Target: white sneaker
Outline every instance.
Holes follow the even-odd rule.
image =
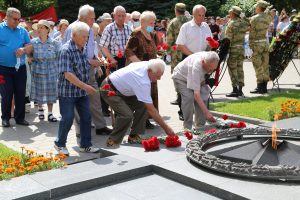
[[[92,146],[84,148],[79,148],[80,150],[80,152],[92,153],[96,153],[100,151],[100,148]]]
[[[57,150],[58,154],[63,154],[67,156],[69,156],[69,152],[67,148],[65,147],[59,147],[55,145],[54,144],[54,148]]]

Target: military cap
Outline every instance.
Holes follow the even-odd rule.
[[[236,6],[232,6],[230,10],[228,11],[231,12],[232,12],[238,16],[240,16],[240,15],[242,11],[242,9],[240,7]]]
[[[178,3],[175,5],[175,9],[179,11],[184,12],[186,11],[186,5],[183,3]]]
[[[262,8],[266,8],[271,5],[267,2],[262,0],[259,0],[255,5],[255,7],[258,6]]]

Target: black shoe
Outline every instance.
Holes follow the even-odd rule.
[[[178,111],[179,119],[179,120],[184,121],[184,119],[182,111]]]
[[[103,115],[106,117],[110,117],[110,112],[108,111],[103,111]]]
[[[96,130],[96,135],[109,135],[112,131],[113,130],[107,127],[103,127],[105,128],[97,129]]]
[[[179,105],[177,98],[176,100],[170,102],[170,104],[175,105]]]
[[[3,118],[2,123],[2,127],[10,127],[10,124],[9,120],[4,120]]]
[[[245,97],[242,90],[243,86],[239,86],[238,89],[238,94],[237,92],[238,96],[239,97]]]
[[[255,94],[263,94],[263,84],[265,83],[259,83],[257,84],[257,88],[256,88],[252,91],[250,91],[250,93]]]
[[[154,126],[148,119],[146,122],[146,129],[154,129],[155,128],[155,124]]]
[[[226,93],[226,97],[238,97],[239,96],[238,93],[238,88],[235,86],[234,85],[233,90],[231,93],[227,94]]]
[[[16,121],[16,124],[25,126],[29,126],[29,122],[25,121],[27,120],[24,120],[20,121]]]

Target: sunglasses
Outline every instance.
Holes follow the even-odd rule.
[[[140,20],[138,19],[131,19],[135,22],[138,22]]]

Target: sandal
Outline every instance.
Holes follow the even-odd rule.
[[[45,116],[44,115],[44,110],[43,109],[39,109],[38,112],[38,117],[40,120],[44,120]]]
[[[119,147],[119,143],[116,142],[109,137],[106,142],[106,146],[109,147],[113,147],[114,148]]]
[[[137,134],[130,134],[128,138],[128,143],[133,144],[137,144],[142,142],[142,138]]]
[[[57,122],[57,118],[54,117],[53,114],[49,114],[48,117],[48,121],[51,122]]]

